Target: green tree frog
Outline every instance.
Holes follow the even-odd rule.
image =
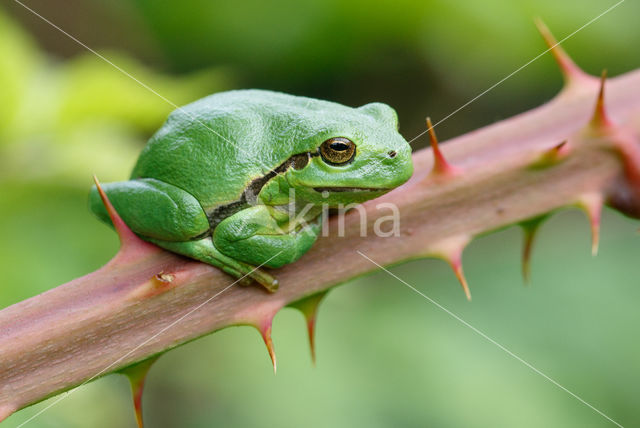
[[[263,90],[237,90],[211,95],[172,112],[165,123],[145,146],[133,170],[130,180],[105,184],[103,188],[122,219],[138,236],[167,250],[216,266],[236,278],[253,279],[272,292],[278,287],[277,280],[255,266],[277,268],[295,261],[309,250],[319,234],[322,208],[362,202],[377,197],[407,181],[413,172],[410,146],[398,132],[398,122],[395,110],[383,103],[372,103],[353,108],[326,101]],[[94,185],[90,194],[90,208],[102,221],[112,224]]]

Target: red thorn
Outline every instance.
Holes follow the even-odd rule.
[[[133,382],[131,386],[132,390],[133,400],[136,418],[138,428],[143,428],[143,424],[142,401],[142,396],[144,384],[144,380],[138,385],[134,385]]]
[[[599,91],[594,112],[590,123],[592,127],[597,128],[606,128],[612,126],[612,122],[609,118],[606,112],[604,101],[604,95],[605,85],[607,73],[604,69],[601,75]]]
[[[557,163],[558,162],[567,156],[570,150],[570,146],[567,139],[557,144],[550,149],[545,152],[544,155],[546,159],[553,163]]]
[[[557,144],[551,148],[544,151],[530,166],[537,169],[542,168],[546,168],[552,166],[565,159],[571,151],[571,147],[567,139]]]
[[[588,218],[590,223],[592,239],[592,255],[596,256],[598,252],[600,231],[601,215],[604,200],[602,195],[598,193],[592,193],[581,197],[578,206],[584,211]]]
[[[535,238],[535,235],[543,221],[547,218],[543,216],[520,223],[524,233],[524,239],[522,257],[522,273],[525,285],[530,283],[530,265],[531,255]]]
[[[566,85],[570,85],[581,80],[591,80],[592,77],[580,69],[564,50],[554,37],[548,28],[541,19],[535,17],[534,21],[536,26],[544,41],[548,46],[562,73]]]
[[[462,287],[468,301],[472,301],[469,288],[463,271],[461,257],[461,253],[460,256],[451,259],[449,262],[453,270]]]
[[[130,228],[126,224],[119,215],[109,200],[106,194],[102,188],[96,176],[94,174],[94,182],[104,205],[109,215],[115,229],[118,235],[123,250],[142,246],[147,248],[151,248],[151,245],[146,243],[136,236]]]
[[[289,305],[300,311],[306,319],[308,336],[311,353],[312,362],[315,366],[316,362],[315,341],[315,327],[318,309],[321,302],[328,292],[329,291],[323,291],[293,303]]]
[[[431,121],[429,117],[427,117],[426,122],[430,139],[431,145],[434,155],[434,165],[432,170],[431,175],[445,176],[449,175],[453,175],[459,172],[459,169],[451,165],[447,162],[440,149],[438,141]]]
[[[525,228],[524,233],[524,241],[522,257],[522,274],[525,285],[530,284],[530,264],[531,252],[535,236],[535,232]]]
[[[561,159],[567,155],[570,149],[570,144],[569,146],[568,140],[564,140],[550,149],[548,152],[549,155],[553,155],[553,157],[557,160]]]
[[[435,245],[426,255],[439,258],[449,263],[453,270],[463,289],[468,300],[471,301],[471,296],[467,281],[464,275],[462,265],[462,254],[464,249],[469,242],[471,238],[470,236],[460,235],[445,240]]]
[[[143,390],[147,374],[153,364],[159,357],[159,355],[128,367],[121,371],[121,373],[128,377],[130,382],[134,407],[138,428],[143,428],[142,398]]]
[[[315,316],[311,318],[307,318],[307,329],[310,349],[312,362],[313,366],[317,365],[316,364],[315,338],[315,326],[316,320]]]
[[[274,375],[277,371],[277,365],[276,356],[271,335],[272,327],[272,317],[268,317],[262,324],[257,327],[263,339],[268,351],[271,360],[273,365]]]

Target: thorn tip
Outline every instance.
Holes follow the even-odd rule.
[[[447,162],[445,158],[440,149],[439,143],[434,130],[430,117],[426,117],[426,122],[430,139],[431,147],[433,151],[434,157],[434,163],[431,175],[444,176],[450,175],[454,175],[459,172],[459,169],[453,166]]]
[[[546,150],[533,161],[531,167],[535,169],[541,169],[545,168],[550,167],[564,160],[569,154],[571,150],[571,146],[568,140],[563,140],[563,141]]]
[[[600,84],[598,94],[594,111],[591,121],[591,126],[595,128],[606,128],[612,125],[612,123],[608,116],[606,111],[604,98],[605,94],[605,85],[607,76],[607,72],[605,68],[602,73],[600,79]]]
[[[590,223],[592,241],[591,248],[592,257],[598,254],[599,247],[600,229],[602,210],[604,201],[602,195],[597,193],[585,195],[579,201],[578,206],[584,211],[588,218]]]
[[[271,318],[260,327],[258,327],[260,333],[267,348],[269,356],[271,360],[273,367],[274,374],[278,373],[277,372],[277,363],[275,351],[271,335],[272,327],[272,320]]]
[[[560,69],[566,85],[570,85],[580,80],[591,79],[591,76],[590,76],[580,69],[561,46],[559,42],[555,38],[549,29],[539,17],[533,18],[536,26],[546,45],[547,45]]]
[[[531,275],[530,270],[530,264],[533,246],[536,234],[540,226],[546,218],[548,216],[544,215],[536,218],[521,222],[520,225],[522,228],[524,236],[522,255],[522,274],[525,286],[529,284]]]
[[[460,235],[449,238],[438,243],[427,253],[425,255],[439,258],[447,262],[453,270],[456,277],[460,283],[466,296],[467,300],[471,301],[471,295],[468,284],[463,271],[462,262],[462,254],[465,248],[471,240],[471,236],[465,235]]]
[[[315,329],[318,310],[320,304],[328,292],[328,290],[326,290],[300,300],[289,305],[299,310],[305,318],[307,325],[307,330],[311,355],[312,363],[315,367],[316,361],[315,338]]]
[[[466,297],[468,301],[471,301],[472,299],[469,287],[463,271],[462,264],[460,261],[455,261],[451,263],[451,265],[454,271],[456,277],[460,283],[462,287]]]
[[[130,381],[133,402],[136,420],[138,428],[143,428],[142,396],[146,377],[151,367],[159,357],[158,355],[128,367],[121,371]]]
[[[142,246],[149,247],[150,245],[140,239],[126,224],[122,219],[110,201],[103,189],[96,175],[93,176],[97,190],[104,205],[115,229],[118,235],[122,249],[137,247]]]

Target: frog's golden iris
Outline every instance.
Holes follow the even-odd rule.
[[[345,164],[351,161],[355,154],[355,144],[349,139],[341,137],[329,139],[322,143],[319,150],[323,160],[332,165],[340,165]]]

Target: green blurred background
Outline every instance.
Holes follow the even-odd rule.
[[[383,1],[293,0],[229,2],[205,0],[166,1],[30,0],[27,5],[176,104],[182,104],[220,90],[250,87],[274,89],[357,105],[373,101],[388,102],[399,111],[402,133],[409,139],[423,130],[426,114],[437,121],[544,50],[531,18],[541,16],[560,39],[609,8],[615,1]],[[317,368],[311,366],[302,317],[291,309],[283,310],[275,319],[274,338],[279,360],[278,375],[274,377],[262,341],[252,328],[230,328],[163,355],[151,371],[144,400],[147,427],[605,427],[614,425],[383,272],[332,290],[319,312]],[[5,307],[100,267],[117,251],[117,237],[89,214],[85,199],[94,172],[103,181],[126,179],[140,148],[173,107],[11,0],[0,11],[0,183],[0,306]],[[465,268],[475,300],[468,304],[447,265],[433,260],[414,261],[392,271],[623,425],[640,426],[640,347],[635,327],[640,326],[637,223],[606,210],[600,256],[591,259],[587,221],[575,210],[555,215],[541,231],[534,256],[532,285],[524,288],[519,274],[520,230],[513,228],[476,240],[465,253]],[[545,56],[437,127],[444,140],[544,103],[560,89],[561,77],[549,55]],[[640,5],[629,0],[571,38],[564,45],[587,71],[596,74],[606,67],[612,76],[640,67]],[[77,389],[25,427],[135,427],[126,378],[110,376]],[[30,407],[9,418],[2,426],[18,426],[52,401]]]

